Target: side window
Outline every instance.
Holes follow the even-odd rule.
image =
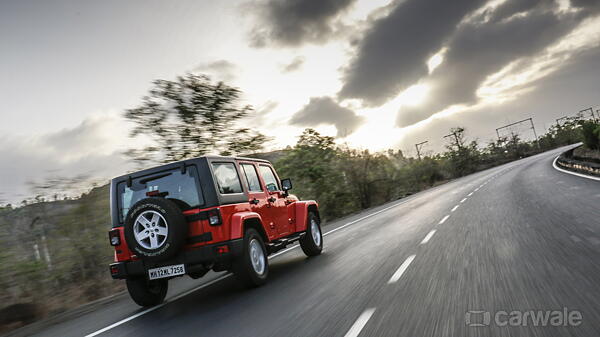
[[[232,163],[212,163],[215,178],[217,182],[218,187],[221,194],[226,194],[243,193],[239,177],[234,164]]]
[[[278,181],[277,180],[272,170],[269,166],[260,165],[259,168],[260,168],[260,172],[264,180],[266,186],[269,191],[276,191],[280,190]]]
[[[246,178],[248,185],[249,191],[262,191],[262,188],[255,168],[254,165],[248,164],[241,164],[242,169]]]

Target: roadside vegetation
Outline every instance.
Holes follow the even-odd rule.
[[[461,127],[453,128],[444,153],[426,155],[420,159],[405,156],[400,150],[373,152],[351,148],[311,129],[306,129],[293,147],[267,153],[260,152],[268,138],[252,129],[238,126],[253,116],[253,109],[240,103],[240,91],[221,82],[214,83],[206,76],[187,75],[172,81],[157,81],[138,107],[126,111],[123,116],[134,124],[131,137],[142,137],[151,144],[141,149],[129,149],[126,153],[143,166],[194,157],[209,153],[257,156],[272,160],[282,178],[291,178],[294,184],[293,193],[303,199],[316,199],[326,220],[334,219],[410,195],[449,180],[558,147],[583,141],[586,151],[600,152],[600,123],[575,117],[553,126],[537,141],[524,141],[516,134],[484,144],[469,137],[468,131]],[[107,267],[114,257],[106,232],[110,228],[108,190],[107,185],[92,188],[86,193],[74,198],[63,197],[52,187],[61,185],[59,181],[49,181],[43,190],[36,189],[37,195],[16,206],[8,204],[0,206],[0,288],[1,313],[0,332],[123,290],[123,282],[111,280]]]

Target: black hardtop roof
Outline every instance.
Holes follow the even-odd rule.
[[[228,160],[249,161],[253,161],[267,163],[271,163],[267,160],[257,158],[243,157],[229,156],[209,155],[197,157],[179,161],[169,163],[160,165],[145,169],[133,172],[119,176],[112,179],[114,181],[126,179],[130,176],[138,177],[147,175],[166,170],[178,168],[182,165],[188,165],[201,160],[206,160],[210,161],[217,160]]]

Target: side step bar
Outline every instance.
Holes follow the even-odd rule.
[[[266,245],[267,251],[269,255],[283,249],[290,244],[291,244],[298,241],[302,238],[303,238],[306,233],[304,232],[300,232],[302,233],[297,233],[293,234],[290,236],[270,242],[266,243]]]

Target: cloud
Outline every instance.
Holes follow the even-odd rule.
[[[295,113],[290,121],[292,125],[312,127],[324,124],[334,125],[337,130],[337,137],[345,137],[355,131],[363,122],[364,118],[358,115],[353,111],[347,108],[341,106],[330,97],[313,97],[301,110]]]
[[[523,6],[511,6],[511,2],[519,2],[522,0],[512,0],[497,8],[502,17],[495,21],[482,23],[474,21],[460,25],[446,46],[448,50],[444,56],[444,62],[430,75],[419,80],[430,88],[427,100],[422,104],[410,107],[401,107],[396,124],[401,127],[411,125],[453,105],[468,105],[478,102],[477,91],[488,76],[492,75],[515,61],[535,55],[558,41],[574,29],[590,12],[566,13],[558,13],[554,5],[549,6],[547,1],[537,1],[538,6],[522,13]]]
[[[428,74],[427,59],[441,49],[442,45],[465,15],[480,6],[481,0],[459,0],[455,1],[439,0],[428,1],[418,0],[396,1],[396,6],[387,16],[374,20],[362,39],[358,44],[356,55],[344,72],[344,84],[339,94],[341,98],[357,98],[362,100],[366,105],[377,106],[396,96],[399,92],[413,84],[420,78]]]
[[[304,57],[299,56],[293,59],[292,62],[282,67],[282,72],[287,73],[299,70],[303,65],[305,61]]]
[[[194,68],[194,72],[205,73],[221,81],[227,82],[231,82],[235,79],[237,74],[240,70],[238,66],[231,62],[226,60],[219,60],[200,64]]]
[[[251,45],[258,48],[270,45],[293,47],[299,46],[305,43],[324,43],[338,33],[335,26],[337,19],[357,0],[319,0],[315,1],[297,0],[267,0],[256,4],[248,4],[258,17],[259,23],[251,32]]]
[[[414,144],[421,141],[428,140],[428,150],[436,151],[443,151],[446,140],[441,137],[447,134],[450,128],[458,126],[466,127],[468,140],[479,139],[480,146],[496,138],[495,128],[527,118],[533,118],[538,136],[544,133],[557,119],[566,115],[573,115],[583,109],[592,106],[596,109],[600,109],[597,98],[598,77],[600,79],[600,46],[579,53],[565,61],[560,69],[530,84],[533,89],[521,95],[515,99],[501,104],[480,104],[466,109],[458,113],[440,115],[408,128],[404,129],[404,138],[396,145],[403,149],[414,152]],[[533,132],[528,129],[520,129],[519,137],[529,140],[533,140]]]
[[[10,135],[0,136],[0,180],[5,199],[13,203],[17,203],[24,198],[31,196],[32,192],[27,185],[31,182],[41,182],[50,177],[64,177],[71,178],[79,176],[89,176],[91,180],[95,181],[99,179],[103,181],[132,169],[133,164],[121,154],[129,146],[128,131],[124,121],[115,114],[103,114],[87,118],[77,126],[33,137]],[[83,191],[73,191],[78,194]]]

